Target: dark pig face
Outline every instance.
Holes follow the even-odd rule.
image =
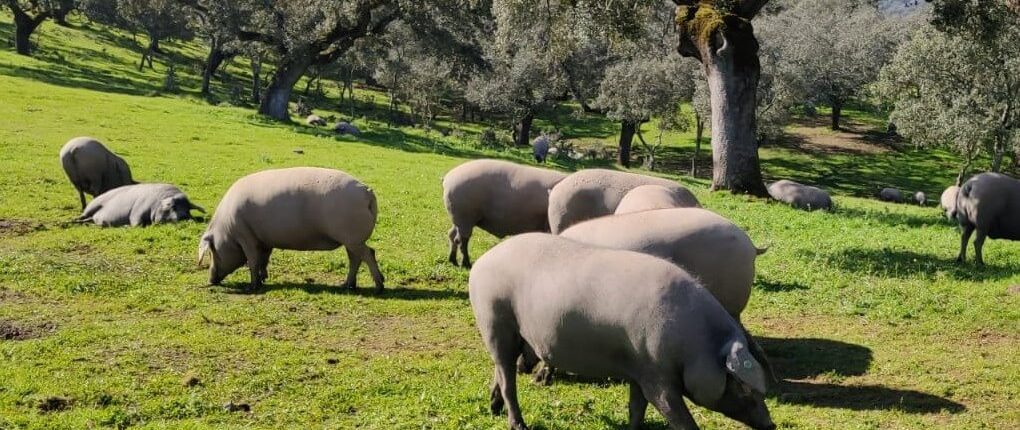
[[[747,425],[756,430],[771,430],[777,428],[770,417],[770,413],[764,401],[764,394],[757,392],[748,385],[731,375],[727,375],[726,388],[721,398],[713,405],[706,406],[731,418]]]
[[[199,248],[199,261],[200,263],[207,250],[211,255],[209,272],[210,274],[209,283],[212,285],[219,285],[223,279],[245,264],[245,257],[241,247],[234,242],[222,240],[217,240],[211,235],[207,233],[201,240]]]
[[[191,206],[190,202],[185,198],[168,198],[163,200],[153,215],[153,224],[164,223],[171,223],[188,220],[192,218],[190,214]]]

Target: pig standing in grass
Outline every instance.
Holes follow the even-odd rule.
[[[768,187],[768,191],[771,197],[799,209],[809,210],[816,210],[820,209],[827,210],[832,210],[832,202],[831,198],[827,192],[819,188],[805,185],[788,180],[780,180],[772,183]]]
[[[898,189],[894,188],[883,188],[879,193],[879,199],[883,201],[899,203],[904,201],[903,197],[903,193]]]
[[[956,185],[952,185],[944,190],[940,197],[940,208],[944,210],[948,219],[952,220],[956,220],[956,203],[957,197],[960,187]]]
[[[921,191],[917,191],[914,195],[914,200],[919,206],[923,206],[925,205],[927,201],[927,197],[925,193]]]
[[[975,259],[978,265],[983,265],[982,249],[986,236],[995,239],[1020,240],[1020,180],[998,173],[982,173],[965,182],[960,188],[956,201],[956,217],[962,227],[960,250],[957,261],[965,262],[966,248],[971,235],[976,232],[974,241]]]
[[[577,172],[569,176],[554,187],[549,197],[548,217],[551,232],[556,234],[581,221],[612,214],[615,212],[620,202],[629,191],[643,185],[658,185],[668,189],[678,196],[684,207],[700,207],[698,200],[689,190],[670,180],[631,173],[600,169],[589,169]]]
[[[207,252],[211,254],[210,283],[216,286],[229,274],[246,264],[250,270],[252,287],[259,288],[268,276],[267,267],[272,249],[307,250],[332,250],[342,246],[346,249],[350,264],[344,287],[355,289],[358,270],[363,259],[368,264],[377,292],[383,289],[384,279],[378,268],[374,250],[366,244],[373,231],[378,213],[375,195],[370,188],[344,172],[325,168],[299,167],[258,172],[240,179],[232,185],[224,196],[199,244],[199,262]]]
[[[749,342],[740,326],[698,282],[679,267],[658,258],[635,252],[593,247],[548,234],[532,233],[511,237],[480,257],[469,277],[470,300],[481,336],[495,364],[490,410],[498,414],[506,407],[511,430],[527,429],[517,400],[515,362],[528,346],[543,360],[555,367],[583,376],[620,378],[630,383],[630,425],[633,430],[642,426],[648,402],[654,404],[673,429],[698,429],[682,397],[758,429],[775,429],[764,401],[766,374],[761,364],[751,354]]]
[[[675,208],[654,210],[599,218],[577,224],[560,233],[563,237],[591,245],[640,252],[656,256],[673,262],[698,278],[703,286],[711,292],[727,311],[738,320],[749,299],[755,275],[755,259],[766,250],[759,250],[744,231],[728,220],[710,211],[699,208]]]
[[[549,231],[547,215],[549,191],[567,176],[559,172],[495,160],[473,160],[460,165],[449,171],[443,178],[444,203],[453,225],[448,234],[450,247],[449,261],[457,265],[457,250],[459,246],[463,267],[470,267],[471,263],[468,251],[468,244],[475,225],[499,238],[520,233]]]
[[[191,219],[190,210],[197,210],[205,214],[204,209],[192,203],[184,193],[175,186],[168,184],[136,184],[119,187],[102,194],[91,201],[78,219],[81,222],[92,222],[103,227],[112,227],[129,225],[133,227],[164,223],[172,223]]]
[[[82,211],[86,209],[85,193],[96,197],[112,189],[125,185],[135,184],[127,162],[110,151],[96,139],[89,137],[77,137],[67,142],[60,151],[60,159],[65,172],[79,194]]]

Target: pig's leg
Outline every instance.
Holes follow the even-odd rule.
[[[689,411],[680,393],[673,388],[665,387],[643,385],[642,390],[646,399],[654,405],[663,415],[673,430],[698,430],[699,428]]]
[[[630,430],[639,430],[643,425],[645,418],[648,402],[643,393],[640,385],[635,382],[631,382],[629,385],[630,396],[629,394],[629,426]]]
[[[383,291],[384,287],[385,279],[378,266],[378,263],[376,259],[376,253],[373,248],[366,246],[365,247],[364,259],[367,264],[375,285],[376,292],[379,293]]]
[[[983,256],[982,252],[984,243],[986,238],[986,232],[981,229],[976,229],[976,234],[974,240],[975,257],[975,261],[978,266],[984,266]]]
[[[470,268],[472,264],[468,251],[470,238],[472,234],[473,226],[457,226],[459,244],[462,257],[462,267],[466,268]]]
[[[357,275],[361,265],[363,257],[366,252],[364,245],[344,245],[349,261],[349,271],[342,287],[350,289],[356,288],[357,282]]]
[[[965,261],[966,251],[967,245],[974,230],[975,226],[969,223],[965,223],[967,224],[962,225],[961,240],[960,252],[957,258],[957,262],[962,263]]]
[[[539,359],[531,347],[526,342],[522,353],[518,359],[517,364],[518,373],[527,374],[532,373],[540,361]]]
[[[457,264],[457,248],[459,244],[459,237],[456,226],[452,226],[448,233],[450,248],[449,258],[450,263],[456,266]]]
[[[265,268],[268,264],[269,254],[264,248],[254,244],[248,244],[242,243],[242,249],[247,259],[247,263],[250,273],[251,280],[250,285],[251,289],[256,290],[262,288],[265,278],[263,274]]]
[[[515,364],[522,351],[525,342],[521,338],[514,327],[502,327],[492,327],[492,331],[486,340],[495,365],[493,386],[491,392],[490,406],[493,413],[499,413],[505,405],[511,430],[527,430],[519,406],[517,395]]]

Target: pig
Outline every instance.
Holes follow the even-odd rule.
[[[515,362],[526,347],[552,366],[583,376],[620,378],[630,384],[630,428],[641,428],[648,402],[654,404],[673,429],[698,429],[682,397],[757,429],[775,429],[763,397],[767,389],[765,369],[751,353],[750,342],[738,322],[686,271],[664,260],[641,253],[590,246],[545,233],[527,233],[507,239],[479,258],[469,276],[469,299],[483,341],[495,365],[494,378],[490,393],[490,410],[496,415],[506,408],[511,430],[527,429],[517,400]]]
[[[923,206],[927,203],[927,198],[925,193],[921,191],[917,191],[914,195],[914,200],[919,206]]]
[[[960,187],[957,185],[953,185],[944,190],[940,197],[940,208],[944,211],[947,218],[951,220],[956,220],[956,203],[957,197]]]
[[[967,245],[972,234],[976,232],[974,242],[975,260],[978,265],[984,265],[982,249],[986,236],[995,239],[1020,240],[1020,180],[998,173],[982,173],[971,178],[961,186],[956,201],[956,217],[962,230],[960,249],[957,261],[961,263],[965,261]]]
[[[549,191],[567,176],[563,173],[534,167],[520,165],[504,161],[483,159],[466,162],[449,171],[443,178],[443,189],[444,203],[453,225],[448,234],[450,247],[449,261],[456,266],[458,246],[462,257],[462,267],[470,267],[471,261],[468,250],[468,245],[475,225],[499,238],[526,232],[549,232],[547,215]]]
[[[903,202],[904,200],[902,192],[898,189],[894,188],[883,188],[879,193],[879,199],[883,201],[890,202],[897,202],[895,203]]]
[[[230,187],[220,202],[206,231],[200,239],[198,258],[201,264],[206,253],[211,254],[210,284],[217,285],[228,275],[244,265],[248,266],[251,276],[251,287],[260,288],[268,276],[267,267],[272,249],[307,250],[332,250],[342,246],[346,249],[350,264],[344,287],[352,289],[356,287],[357,272],[363,259],[368,264],[377,292],[383,291],[384,278],[379,270],[374,250],[366,244],[374,229],[378,213],[376,198],[372,190],[347,173],[338,170],[310,167],[297,167],[262,171],[241,178]]]
[[[738,319],[749,300],[755,275],[755,259],[766,250],[757,248],[743,230],[722,216],[701,208],[674,208],[647,211],[599,218],[577,224],[560,233],[563,237],[591,245],[642,252],[671,261],[698,278],[702,286],[706,288],[734,318]]]
[[[780,180],[772,183],[768,187],[768,192],[773,199],[786,203],[796,208],[810,211],[819,209],[826,210],[831,210],[833,205],[831,198],[827,192],[819,188],[802,184],[788,180]]]
[[[122,186],[103,193],[91,201],[77,220],[79,222],[91,222],[104,227],[113,227],[129,225],[133,227],[164,223],[172,223],[192,219],[190,211],[195,210],[205,214],[204,209],[192,203],[184,193],[175,186],[170,184],[147,183]]]
[[[678,208],[685,207],[684,195],[679,194],[668,188],[658,185],[644,185],[635,188],[626,193],[613,214],[619,215],[658,209]]]
[[[312,114],[306,117],[306,124],[310,126],[326,126],[327,124],[326,120],[319,116],[314,114]]]
[[[670,180],[631,173],[601,169],[586,169],[570,175],[554,187],[549,197],[548,217],[551,233],[557,234],[574,224],[585,220],[613,214],[626,193],[641,185],[659,185],[668,189],[677,195],[685,207],[700,207],[698,200],[689,190]]]
[[[85,193],[95,197],[119,186],[135,184],[129,167],[126,161],[112,152],[96,139],[89,137],[78,137],[70,140],[62,147],[59,155],[63,168],[69,179],[78,192],[82,209],[86,209]]]

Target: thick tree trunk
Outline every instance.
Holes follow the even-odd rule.
[[[681,54],[699,59],[704,67],[709,88],[712,112],[711,139],[713,162],[712,190],[726,189],[736,193],[747,193],[760,196],[767,196],[759,165],[756,123],[756,94],[760,72],[758,53],[759,46],[749,20],[760,8],[750,8],[738,4],[737,9],[744,17],[717,11],[708,3],[699,3],[693,6],[682,6],[677,9],[677,21],[681,31],[679,50]]]
[[[290,59],[280,64],[276,70],[261,102],[258,113],[282,121],[289,121],[289,103],[294,85],[298,82],[310,65],[311,61],[307,59]]]
[[[831,130],[840,130],[840,126],[843,103],[842,100],[833,100],[832,106],[831,117]]]
[[[534,118],[534,114],[530,112],[520,119],[520,121],[515,126],[515,144],[518,146],[529,146],[530,142],[530,132]]]
[[[695,116],[696,129],[695,148],[692,158],[692,162],[690,176],[696,177],[698,173],[697,165],[702,143],[705,125],[704,119],[696,113]]]
[[[625,120],[621,122],[621,132],[619,140],[619,147],[618,160],[621,165],[628,168],[630,167],[630,157],[633,139],[637,126],[637,122]]]
[[[1005,153],[1005,145],[1001,143],[1001,139],[997,138],[995,143],[993,145],[992,158],[992,162],[990,168],[991,171],[997,173],[1001,172],[1002,161],[1004,157]]]
[[[229,56],[226,52],[224,52],[219,42],[216,38],[213,38],[210,51],[207,57],[203,71],[202,79],[201,94],[206,95],[210,94],[211,79],[219,68]]]
[[[40,15],[34,18],[30,17],[22,12],[14,14],[15,28],[15,42],[16,52],[21,55],[30,56],[32,49],[30,39],[36,28],[46,19],[47,15]]]

